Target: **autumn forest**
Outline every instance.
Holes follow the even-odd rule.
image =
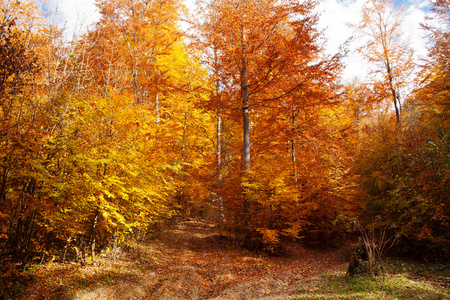
[[[343,44],[340,52],[331,55],[325,51],[326,38],[317,26],[320,17],[314,9],[318,2],[311,0],[198,0],[196,12],[188,18],[186,8],[178,0],[96,0],[101,18],[85,32],[68,41],[63,28],[49,19],[33,1],[2,1],[0,20],[0,265],[83,260],[115,245],[145,238],[181,218],[202,218],[213,201],[217,206],[215,220],[243,246],[276,254],[283,240],[288,239],[310,244],[332,243],[358,231],[358,226],[394,235],[409,254],[428,259],[449,259],[450,248],[450,0],[435,0],[430,3],[434,17],[421,26],[427,34],[428,56],[418,58],[400,29],[404,10],[389,0],[367,0],[359,23],[349,25],[349,30],[365,41],[357,51],[372,68],[353,82],[343,82],[344,58],[352,55]]]

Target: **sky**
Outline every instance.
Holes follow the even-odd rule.
[[[99,14],[95,5],[95,0],[47,0],[41,4],[41,10],[52,13],[49,16],[51,22],[55,22],[66,27],[66,36],[69,40],[72,39],[73,35],[81,32],[85,32],[87,28],[99,19]],[[43,0],[34,0],[37,2],[41,2]]]
[[[365,0],[321,0],[317,8],[321,15],[319,22],[319,27],[325,30],[324,34],[328,41],[327,50],[330,54],[338,51],[340,46],[355,34],[346,24],[357,24],[361,17],[361,9]],[[405,35],[409,37],[411,45],[414,49],[417,57],[425,57],[427,52],[425,35],[426,34],[420,27],[420,23],[425,23],[425,17],[429,12],[429,0],[411,0],[407,1],[395,0],[395,5],[404,5],[406,14],[403,23],[402,30]],[[355,40],[349,47],[350,53],[344,60],[347,66],[343,76],[345,81],[349,81],[363,73],[367,73],[368,66],[364,61],[355,51],[357,45]]]
[[[328,53],[332,54],[337,52],[342,44],[353,35],[352,30],[348,28],[347,23],[357,23],[360,19],[360,10],[365,0],[320,0],[317,10],[321,15],[319,23],[319,28],[323,29],[327,42],[326,48]],[[66,25],[67,29],[66,36],[70,39],[75,34],[84,31],[98,19],[99,15],[94,4],[95,0],[48,0],[48,10],[56,11],[55,20]],[[406,15],[404,21],[403,32],[410,37],[411,42],[417,56],[425,57],[426,53],[425,39],[423,38],[425,34],[420,28],[420,23],[424,22],[426,16],[429,12],[429,0],[394,0],[396,5],[404,5],[406,9]],[[344,61],[347,66],[342,79],[349,81],[363,73],[367,73],[367,64],[354,52],[355,44],[350,44],[350,52],[348,56]],[[185,0],[186,6],[192,10],[195,6],[195,0]]]

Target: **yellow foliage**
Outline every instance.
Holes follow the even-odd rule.
[[[260,233],[262,236],[262,241],[269,251],[273,251],[280,241],[279,238],[279,234],[278,230],[274,230],[265,228],[259,228],[255,230]]]

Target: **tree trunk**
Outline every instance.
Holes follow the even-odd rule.
[[[245,60],[243,58],[243,67],[241,81],[242,99],[243,121],[243,171],[247,171],[250,167],[250,162],[251,158],[250,151],[251,142],[250,141],[250,131],[249,108],[249,102],[248,79],[248,71]]]
[[[242,105],[243,117],[243,146],[242,169],[245,174],[250,168],[251,157],[250,150],[251,145],[250,134],[249,104],[249,99],[248,72],[247,60],[244,55],[242,58],[241,80],[240,84],[241,88]],[[250,203],[247,194],[244,189],[243,200],[243,227],[247,228],[249,220]],[[242,36],[242,54],[245,50],[244,36]]]
[[[243,170],[245,171],[249,169],[250,167],[250,157],[251,159],[250,152],[250,124],[248,110],[248,106],[247,106],[243,108]]]
[[[401,126],[401,120],[400,101],[399,94],[395,87],[394,80],[394,76],[392,72],[392,69],[388,54],[386,53],[385,52],[386,65],[389,83],[389,87],[392,95],[396,116],[396,123],[400,128]]]
[[[296,159],[296,145],[295,140],[293,137],[291,140],[291,158],[293,167],[293,171],[295,182],[299,181],[298,180],[297,170]],[[292,134],[296,133],[295,132],[295,123],[296,119],[295,110],[296,110],[295,105],[292,109]]]
[[[217,110],[217,130],[216,134],[217,140],[217,147],[216,151],[217,163],[217,194],[218,198],[219,214],[219,221],[221,224],[224,220],[223,207],[223,200],[221,191],[222,185],[222,165],[221,154],[222,150],[221,129],[221,124],[222,120],[221,115],[221,111],[219,107]]]
[[[156,122],[156,126],[158,127],[160,120],[160,111],[159,94],[157,90],[155,93],[155,108]]]

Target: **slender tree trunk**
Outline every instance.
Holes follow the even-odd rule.
[[[247,58],[245,54],[246,49],[245,36],[245,30],[244,25],[242,25],[241,32],[241,60],[240,79],[240,83],[242,107],[242,112],[243,120],[242,124],[243,134],[242,165],[242,170],[245,179],[246,173],[250,168],[251,155],[250,152],[251,143],[250,136],[249,102],[250,95],[249,92],[249,77],[248,62]],[[244,230],[247,231],[247,229],[249,222],[250,202],[247,193],[246,188],[244,188],[243,193],[242,219],[241,219]],[[245,236],[247,236],[248,232],[245,232]]]
[[[388,65],[387,70],[388,71],[389,85],[393,100],[394,104],[395,111],[396,115],[396,122],[398,126],[401,126],[401,112],[399,95],[398,91],[395,88],[393,80],[394,80],[394,75],[393,75],[391,70],[390,65]]]
[[[189,205],[188,200],[185,196],[183,187],[181,187],[179,193],[180,202],[181,206],[181,213],[183,217],[189,217],[190,213]],[[187,136],[186,129],[187,127],[188,111],[185,111],[184,113],[183,130],[182,140],[181,142],[182,144],[181,153],[182,160],[184,163],[185,159],[185,144]],[[185,175],[181,175],[181,180],[185,182]]]
[[[219,107],[217,110],[217,130],[216,134],[217,138],[217,147],[216,151],[217,163],[217,194],[218,198],[219,214],[219,221],[221,224],[224,220],[223,207],[223,199],[221,191],[222,187],[222,157],[221,159],[222,153],[221,155],[222,149],[221,131],[222,123],[221,110]]]
[[[242,59],[241,88],[242,105],[243,117],[243,164],[242,168],[244,173],[250,169],[251,156],[250,151],[251,144],[250,135],[249,103],[248,71],[246,58],[244,56]],[[247,230],[249,219],[250,203],[246,192],[244,189],[243,202],[243,227]],[[245,47],[243,42],[242,49],[243,53]]]
[[[92,226],[90,240],[91,252],[92,258],[95,258],[96,236],[96,228],[98,223],[98,219],[100,214],[101,213],[97,210],[96,209],[94,218],[92,222]]]
[[[243,170],[245,171],[249,169],[250,167],[250,158],[251,160],[250,151],[250,125],[248,109],[248,105],[243,108],[243,161]]]
[[[216,164],[217,172],[217,192],[219,212],[219,221],[221,225],[224,220],[223,206],[222,187],[222,134],[221,136],[222,128],[222,110],[220,106],[218,106],[216,116],[216,156],[217,166]],[[215,83],[215,96],[220,98],[221,94],[220,87],[220,82],[217,78],[219,77],[217,73],[219,68],[217,64],[218,58],[217,50],[218,49],[214,48],[214,65],[216,82]]]
[[[156,120],[156,124],[158,127],[160,120],[160,111],[159,94],[157,90],[155,93],[155,108]]]
[[[251,144],[250,139],[250,131],[249,108],[249,102],[248,79],[248,71],[245,60],[243,66],[241,82],[242,96],[243,123],[243,170],[245,171],[249,169],[251,160],[250,149]]]
[[[298,180],[297,168],[296,161],[296,143],[294,138],[292,138],[291,141],[291,157],[293,168],[294,178],[296,183]],[[295,124],[296,119],[295,110],[296,110],[295,105],[292,109],[292,132],[294,135],[295,129],[295,128],[296,122]]]
[[[396,115],[396,123],[400,128],[401,126],[401,120],[400,101],[399,94],[395,87],[394,80],[394,75],[392,71],[392,68],[386,46],[384,46],[383,45],[384,49],[385,60],[389,84],[389,88],[391,92],[394,104],[395,111]]]

